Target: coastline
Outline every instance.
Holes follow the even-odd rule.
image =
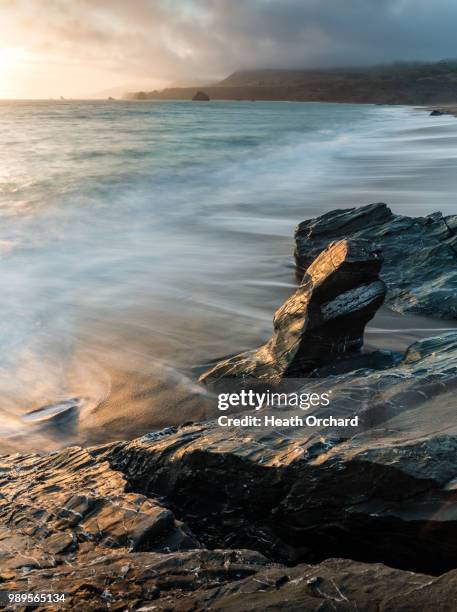
[[[214,173],[215,179],[203,184],[207,192],[195,191],[187,181],[173,206],[192,229],[191,236],[183,224],[166,226],[153,239],[160,249],[148,246],[153,234],[141,228],[142,241],[122,245],[124,228],[128,229],[132,220],[125,218],[123,228],[103,212],[102,234],[93,231],[89,209],[74,210],[82,241],[73,242],[74,229],[64,225],[58,229],[69,236],[64,244],[51,243],[52,262],[47,256],[47,240],[41,240],[28,264],[23,266],[22,244],[18,244],[4,264],[3,273],[34,289],[35,279],[22,280],[23,270],[35,270],[35,278],[42,278],[37,290],[49,283],[50,263],[57,280],[67,273],[58,265],[63,256],[78,275],[79,290],[76,296],[72,284],[59,285],[57,294],[75,301],[77,317],[80,297],[99,295],[100,285],[89,282],[85,270],[100,258],[120,257],[143,277],[153,280],[137,285],[133,274],[117,276],[112,265],[99,268],[105,277],[101,298],[111,290],[134,305],[111,318],[114,302],[109,299],[92,311],[91,320],[78,323],[76,336],[63,311],[63,324],[53,330],[53,316],[48,318],[51,345],[33,347],[37,356],[26,364],[32,376],[37,372],[36,384],[15,384],[16,371],[4,371],[3,385],[12,392],[3,408],[2,448],[9,452],[22,448],[54,450],[69,444],[105,443],[205,417],[209,409],[205,397],[193,386],[195,378],[222,354],[231,354],[269,338],[272,313],[296,286],[297,279],[291,264],[291,238],[296,221],[338,208],[347,208],[379,197],[395,203],[393,208],[424,217],[439,208],[447,214],[453,210],[454,192],[446,174],[452,148],[448,142],[454,121],[449,118],[436,121],[409,107],[370,107],[354,105],[312,104],[307,105],[269,102],[257,109],[247,104],[225,104],[229,124],[238,126],[245,115],[249,120],[248,135],[255,121],[261,118],[252,135],[265,133],[265,117],[288,117],[285,127],[294,133],[265,146],[243,146],[210,173],[198,178],[198,166],[192,172],[199,182]],[[399,315],[383,306],[365,330],[365,349],[403,352],[415,341],[452,329],[450,322],[410,313]],[[197,108],[194,115],[199,120],[203,113],[210,125],[204,137],[210,143],[221,122],[221,109]],[[77,113],[87,117],[101,113],[131,113],[109,103],[76,105]],[[144,197],[141,192],[127,205],[135,211],[137,228],[149,227],[149,213],[137,204]],[[187,124],[195,106],[172,105],[160,111]],[[121,214],[125,203],[109,191],[108,198],[116,215]],[[105,248],[103,237],[106,227],[118,238],[115,248]],[[187,254],[185,260],[169,248],[170,240],[179,240]],[[98,149],[96,141],[87,148],[87,169]],[[93,258],[86,258],[86,235],[92,236]],[[228,262],[224,253],[230,253],[230,285],[224,280]],[[157,111],[144,109],[140,117],[153,120]],[[55,177],[58,201],[66,186]],[[160,192],[155,224],[161,230]],[[92,194],[100,182],[85,179]],[[16,311],[14,303],[5,302],[10,318]],[[13,328],[19,336],[24,319],[19,318]],[[434,185],[436,203],[431,208],[430,185]],[[22,343],[35,340],[25,328]],[[193,152],[193,138],[180,144]],[[189,211],[180,207],[180,199],[191,202]],[[60,415],[61,425],[47,418],[54,413]],[[263,177],[252,190],[253,173]],[[67,103],[64,111],[69,117],[76,111]],[[29,307],[30,315],[38,317],[33,300]],[[309,132],[316,117],[319,130]],[[372,170],[382,168],[380,180]],[[411,156],[411,146],[417,150],[417,159]],[[45,236],[48,231],[44,224],[39,232]],[[20,266],[15,273],[16,252]],[[65,345],[70,342],[68,358]]]
[[[235,355],[231,323],[243,309],[228,309],[226,343],[213,339],[211,346],[231,357],[204,364],[188,380],[160,364],[161,378],[151,382],[149,369],[131,381],[132,395],[110,388],[115,400],[80,409],[77,398],[29,412],[30,421],[57,438],[70,428],[92,426],[102,439],[73,440],[72,446],[51,452],[21,452],[2,457],[3,495],[0,528],[5,567],[0,570],[3,589],[42,593],[52,577],[54,590],[65,593],[73,609],[157,605],[158,609],[240,609],[248,603],[255,611],[275,603],[282,609],[299,601],[316,610],[325,598],[345,611],[348,600],[362,610],[375,602],[387,610],[412,605],[419,609],[455,593],[457,557],[454,489],[457,449],[455,406],[457,331],[450,327],[457,317],[455,261],[457,250],[457,216],[450,214],[396,214],[383,203],[334,208],[324,214],[299,216],[293,260],[293,235],[286,234],[287,264],[277,265],[267,234],[254,217],[256,233],[246,232],[250,255],[267,246],[254,282],[270,282],[276,300],[263,300],[268,315],[261,334],[249,318],[249,336],[238,331]],[[221,423],[211,376],[231,385],[267,384],[290,383],[290,372],[299,377],[293,381],[314,400],[317,396],[332,400],[308,406],[310,415],[300,419],[283,405],[257,413],[244,409]],[[239,302],[252,286],[252,277],[227,289]],[[381,347],[379,334],[390,335],[394,321],[398,322],[396,346]],[[220,251],[224,218],[217,215],[210,226]],[[102,437],[111,417],[120,441]],[[179,294],[185,314],[202,307]],[[164,419],[162,427],[147,428],[152,410]],[[404,326],[426,328],[410,341]],[[354,157],[371,147],[372,141],[357,142]],[[127,355],[133,372],[145,363]],[[385,304],[397,312],[396,316],[380,309],[385,293]],[[111,356],[115,360],[124,344],[118,341]],[[144,418],[141,432],[134,433],[137,418]],[[190,389],[193,393],[189,413],[185,401]],[[237,245],[245,234],[235,225]]]
[[[252,610],[260,610],[273,591],[279,607],[287,609],[290,598],[321,607],[323,583],[364,610],[367,572],[369,576],[369,599],[395,611],[402,602],[411,606],[411,579],[416,586],[414,603],[420,609],[444,593],[452,595],[457,578],[453,487],[448,485],[456,470],[457,430],[455,403],[457,331],[417,341],[401,355],[383,351],[354,354],[351,347],[381,303],[379,295],[387,290],[386,302],[403,311],[429,312],[429,304],[440,305],[444,317],[455,318],[457,217],[410,218],[393,214],[383,203],[337,211],[304,221],[297,227],[295,256],[299,270],[307,269],[302,283],[276,314],[272,342],[216,365],[199,380],[205,385],[215,374],[242,388],[239,397],[223,396],[237,407],[240,397],[249,399],[250,376],[275,387],[279,373],[289,385],[286,369],[309,366],[294,383],[306,388],[308,416],[301,418],[284,405],[241,412],[235,417],[206,418],[148,433],[140,438],[84,448],[75,446],[51,454],[31,453],[4,457],[3,510],[0,514],[0,536],[5,552],[1,586],[9,591],[42,592],[52,572],[54,591],[65,593],[67,605],[96,609],[100,601],[143,606],[152,600],[161,609],[241,608],[249,597]],[[445,289],[446,295],[436,296],[423,282],[424,275]],[[342,344],[331,335],[344,328],[353,337]],[[419,255],[424,250],[433,268],[425,269]],[[298,332],[303,346],[295,345]],[[397,587],[392,601],[392,580]]]

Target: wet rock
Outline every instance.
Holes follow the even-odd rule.
[[[74,434],[77,429],[80,413],[85,403],[84,398],[75,397],[43,406],[25,413],[21,418],[24,424],[35,431],[45,431],[54,437],[63,436],[67,437]]]
[[[445,114],[443,111],[435,109],[430,112],[430,116],[441,116]]]
[[[248,427],[238,426],[221,427],[213,421],[186,427],[158,440],[138,440],[109,450],[109,460],[112,466],[125,474],[133,490],[164,495],[177,516],[186,522],[203,544],[209,547],[246,546],[258,550],[270,558],[282,563],[315,562],[334,556],[387,564],[405,569],[435,574],[457,567],[457,506],[456,502],[457,446],[457,421],[455,417],[455,390],[457,386],[457,333],[415,343],[400,363],[383,370],[364,368],[326,378],[306,379],[302,392],[331,393],[331,404],[306,411],[277,406],[257,413],[261,418],[274,415],[283,419],[300,414],[305,420],[302,425]],[[345,418],[358,416],[357,427],[333,423],[329,417]],[[315,419],[307,424],[307,415]]]
[[[77,563],[78,555],[91,551],[98,554],[104,554],[111,549],[140,550],[179,550],[199,547],[199,543],[173,515],[171,511],[156,500],[125,491],[126,480],[121,474],[111,469],[106,461],[99,461],[92,453],[75,446],[60,452],[42,456],[35,454],[2,457],[0,468],[0,556],[2,569],[8,569],[56,567],[69,562]]]
[[[342,240],[331,244],[321,252],[307,268],[300,287],[274,315],[274,333],[268,343],[256,350],[246,352],[221,362],[200,377],[200,381],[206,383],[215,382],[224,378],[249,378],[277,383],[285,377],[298,376],[315,368],[359,351],[363,344],[363,334],[365,326],[383,302],[386,287],[378,276],[382,261],[381,251],[367,241]]]
[[[302,391],[332,393],[331,405],[299,413],[322,419],[358,415],[359,427],[343,427],[322,421],[311,426],[219,427],[215,421],[167,429],[135,440],[82,449],[75,447],[45,455],[4,455],[0,462],[0,577],[3,589],[26,591],[66,591],[68,605],[75,610],[123,609],[192,610],[252,610],[277,609],[388,610],[453,609],[457,580],[457,506],[457,422],[455,418],[455,390],[457,386],[457,332],[414,343],[403,358],[378,367],[379,363],[306,380]],[[288,418],[292,409],[275,407],[258,414]]]
[[[380,555],[380,540],[384,538],[386,550],[397,537],[396,554],[400,548],[417,558],[428,535],[420,514],[433,514],[433,496],[438,497],[437,485],[422,459],[447,456],[455,471],[456,446],[424,446],[422,456],[397,444],[396,453],[367,455],[367,437],[354,460],[349,458],[341,439],[313,453],[309,439],[283,442],[243,436],[215,437],[216,429],[209,424],[182,428],[164,435],[85,450],[74,448],[42,457],[36,455],[3,457],[0,517],[0,577],[2,589],[25,592],[66,592],[66,607],[76,611],[141,609],[172,610],[325,610],[398,610],[427,609],[453,610],[457,585],[457,570],[435,577],[378,564],[331,558],[316,564],[302,563],[289,568],[255,551],[235,546],[238,539],[258,545],[271,542],[272,557],[282,549],[305,557],[337,547],[338,538],[355,538],[352,549],[357,553],[366,505],[379,522],[366,525],[366,557]],[[214,542],[226,541],[225,548],[204,549],[152,494],[125,493],[126,480],[119,468],[127,473],[130,488],[167,490],[171,501],[176,501],[179,487],[184,494],[179,506],[194,523],[199,515],[201,531]],[[442,517],[435,514],[434,521],[449,521],[448,540],[430,524],[429,540],[442,560],[454,546],[452,508],[443,497]],[[309,456],[297,457],[292,448],[298,443],[308,447]],[[346,457],[340,463],[323,459],[322,454],[333,449],[335,456]],[[332,480],[332,472],[339,472],[339,489]],[[344,498],[349,519],[342,520]],[[423,564],[432,563],[433,555],[422,557]],[[390,466],[384,475],[376,464]],[[416,521],[416,543],[410,526]],[[214,530],[218,512],[221,529]],[[403,500],[401,507],[394,504],[394,498]],[[394,522],[403,514],[404,524]],[[321,497],[324,487],[328,487],[326,498]],[[412,513],[410,525],[404,515]]]
[[[320,252],[335,240],[344,238],[370,240],[382,248],[384,262],[380,275],[387,286],[386,304],[395,311],[415,313],[444,318],[455,318],[457,314],[457,215],[443,216],[440,212],[424,217],[410,217],[394,214],[383,202],[358,208],[331,211],[319,217],[302,222],[297,226],[295,235],[296,243],[295,256],[298,268],[303,272]]]
[[[457,590],[457,570],[438,578],[396,570],[377,564],[369,565],[342,559],[330,559],[316,566],[300,565],[294,568],[264,568],[254,575],[233,583],[192,594],[182,602],[178,602],[176,610],[206,609],[236,612],[240,610],[291,610],[352,612],[356,610],[394,612],[431,609],[438,606],[440,610],[451,612],[454,605],[453,598]]]
[[[206,93],[202,91],[198,91],[193,97],[192,100],[195,101],[210,101],[210,97]]]
[[[190,595],[207,591],[247,578],[266,568],[278,567],[256,552],[245,550],[195,550],[166,553],[144,552],[130,552],[122,550],[106,550],[104,554],[82,553],[75,563],[71,560],[54,569],[34,568],[25,573],[18,572],[12,577],[4,573],[3,589],[32,592],[65,592],[67,596],[65,604],[61,609],[70,609],[79,612],[110,609],[115,610],[165,610],[186,609],[186,600]],[[44,606],[33,609],[46,610],[51,608]]]
[[[84,556],[76,567],[64,565],[56,573],[42,568],[20,575],[13,581],[8,578],[2,588],[33,592],[45,591],[51,584],[53,591],[67,592],[66,607],[77,612],[106,609],[119,610],[131,609],[168,611],[219,610],[230,611],[249,610],[262,612],[267,609],[353,612],[355,610],[397,612],[435,608],[447,612],[453,612],[457,585],[457,571],[452,571],[438,578],[394,569],[378,564],[365,564],[343,559],[330,559],[318,565],[300,564],[292,569],[272,563],[257,553],[244,550],[205,550],[167,554],[114,552],[104,557]],[[50,609],[42,606],[36,610]]]

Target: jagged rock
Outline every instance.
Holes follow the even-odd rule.
[[[363,334],[366,323],[372,318],[384,299],[385,287],[378,275],[382,262],[381,252],[368,241],[355,241],[343,240],[330,244],[309,266],[298,289],[274,315],[274,334],[268,343],[256,350],[246,352],[221,362],[200,377],[200,381],[206,383],[217,381],[223,378],[251,378],[278,384],[283,377],[298,376],[314,368],[359,351],[363,344]]]
[[[13,574],[0,570],[2,589],[26,592],[65,592],[67,596],[65,603],[60,609],[68,609],[80,612],[106,610],[175,610],[180,604],[184,610],[188,596],[244,579],[266,568],[278,568],[278,564],[273,564],[256,552],[245,550],[195,550],[169,553],[137,552],[110,549],[98,554],[91,552],[81,554],[77,560],[68,560],[57,568],[35,568]],[[48,610],[52,608],[44,606],[33,609]]]
[[[60,452],[42,456],[36,454],[3,456],[0,465],[0,554],[2,570],[28,571],[33,568],[53,568],[71,561],[77,563],[78,555],[91,551],[101,555],[111,549],[142,550],[179,550],[199,547],[199,543],[173,515],[171,511],[156,500],[134,493],[125,492],[126,481],[122,474],[111,469],[107,462],[96,458],[96,454],[74,446]]]
[[[193,97],[192,100],[195,101],[210,101],[210,97],[206,93],[202,91],[198,91]]]
[[[317,562],[332,556],[375,562],[427,573],[439,573],[457,566],[457,510],[456,497],[457,451],[457,420],[455,416],[455,389],[457,385],[457,333],[415,343],[397,366],[380,371],[365,368],[330,378],[307,379],[304,391],[332,393],[331,405],[306,412],[277,407],[256,414],[288,418],[298,413],[319,418],[359,416],[359,427],[343,427],[323,422],[314,426],[222,427],[210,422],[185,427],[158,440],[141,439],[109,449],[108,458],[112,466],[125,474],[134,491],[164,495],[177,516],[186,522],[203,544],[210,547],[245,546],[256,549],[274,560],[290,563]]]
[[[396,570],[377,564],[368,565],[342,559],[330,559],[316,566],[300,565],[294,568],[266,568],[247,578],[193,594],[177,604],[175,610],[217,610],[227,612],[277,610],[320,612],[326,611],[349,612],[361,611],[368,612],[403,612],[422,611],[434,609],[450,612],[454,611],[457,588],[457,571],[453,571],[438,578]]]
[[[290,568],[270,562],[258,553],[242,550],[205,550],[167,554],[114,552],[102,557],[85,556],[77,566],[65,565],[57,571],[37,569],[2,583],[2,588],[36,593],[42,591],[67,592],[66,608],[80,612],[108,609],[115,610],[148,610],[189,612],[199,610],[239,611],[294,610],[355,612],[353,610],[396,612],[435,609],[445,612],[454,612],[457,586],[457,571],[450,572],[438,578],[394,569],[378,564],[365,564],[343,559],[330,559],[318,565],[300,565]],[[37,607],[38,611],[50,609],[45,607]]]
[[[332,211],[314,219],[307,220],[299,224],[295,232],[296,242],[295,256],[298,268],[304,271],[322,249],[335,240],[345,238],[371,240],[382,248],[384,262],[380,276],[387,285],[386,304],[399,313],[409,312],[444,318],[455,318],[457,314],[457,214],[445,217],[440,213],[416,218],[393,214],[385,204],[378,203],[358,208]]]
[[[32,455],[3,457],[0,523],[0,578],[2,590],[26,592],[66,592],[66,608],[81,612],[104,609],[211,610],[324,610],[372,610],[399,611],[428,609],[453,610],[457,588],[457,570],[438,577],[332,557],[316,565],[300,564],[292,568],[270,560],[258,552],[236,547],[236,540],[256,542],[258,547],[271,540],[273,524],[283,532],[270,551],[277,556],[284,534],[289,534],[288,550],[302,556],[338,545],[337,538],[355,539],[355,552],[367,504],[383,530],[378,534],[374,528],[371,540],[379,545],[372,552],[369,539],[364,554],[368,558],[381,554],[379,544],[384,537],[384,551],[392,545],[391,537],[400,539],[392,554],[402,548],[412,560],[428,539],[443,560],[455,544],[449,500],[442,499],[444,515],[434,520],[450,521],[449,539],[444,541],[436,528],[427,536],[417,538],[424,526],[420,514],[433,514],[433,481],[424,462],[397,446],[394,464],[384,456],[378,463],[392,468],[383,475],[373,455],[363,459],[368,435],[354,460],[344,458],[350,469],[324,458],[333,445],[302,440],[302,449],[308,445],[309,456],[295,454],[299,437],[286,444],[249,436],[215,437],[216,429],[210,425],[183,428],[131,442],[86,449],[72,448],[45,456]],[[173,503],[178,489],[186,486],[180,510],[194,522],[200,517],[200,529],[214,542],[225,540],[230,548],[202,549],[186,531],[154,497],[125,491],[126,480],[121,470],[126,473],[130,488],[167,490]],[[391,519],[383,526],[379,508],[389,496],[404,499],[402,506],[416,516],[416,542],[406,523],[404,532],[394,522],[399,515],[393,500],[383,513]],[[455,448],[424,449],[424,456],[443,461],[446,454],[455,467]],[[340,507],[345,497],[348,515],[357,519],[340,525]],[[426,554],[415,563],[432,566],[437,560]],[[409,364],[432,348],[417,349],[408,358]],[[414,495],[405,475],[416,475]],[[332,471],[341,473],[339,487],[332,481]],[[330,486],[324,508],[321,487]],[[218,511],[221,530],[214,530]],[[402,480],[394,472],[404,471]]]
[[[2,589],[35,592],[63,591],[69,594],[67,603],[73,610],[138,609],[152,605],[158,610],[229,610],[300,609],[372,610],[453,609],[457,585],[457,558],[457,421],[455,417],[455,389],[457,385],[457,332],[412,344],[403,359],[382,370],[365,368],[323,378],[307,379],[306,391],[333,393],[331,405],[300,414],[324,418],[357,414],[361,420],[358,428],[327,425],[278,427],[220,427],[213,421],[167,429],[135,440],[84,449],[74,447],[42,456],[37,454],[2,456],[0,470],[0,579]],[[292,410],[276,407],[259,413],[287,418]]]

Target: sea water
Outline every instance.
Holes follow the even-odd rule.
[[[0,391],[0,435],[11,440],[39,415],[49,417],[72,406],[81,422],[90,422],[102,437],[129,435],[187,417],[186,394],[197,393],[193,380],[206,365],[223,356],[259,345],[271,335],[272,314],[296,286],[293,262],[293,228],[298,222],[329,210],[384,201],[397,213],[421,216],[437,211],[456,213],[457,173],[457,119],[449,116],[431,117],[423,109],[365,105],[275,102],[221,102],[24,101],[0,103]],[[393,349],[421,334],[421,325],[396,319],[374,319],[366,338],[373,344]]]

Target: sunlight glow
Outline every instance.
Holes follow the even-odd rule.
[[[0,48],[0,70],[12,70],[17,67],[17,65],[27,58],[27,53],[23,49],[19,48],[9,47],[11,48]]]
[[[18,78],[20,69],[29,58],[28,54],[24,49],[15,47],[7,47],[5,48],[0,48],[0,97],[9,97],[13,91]]]

